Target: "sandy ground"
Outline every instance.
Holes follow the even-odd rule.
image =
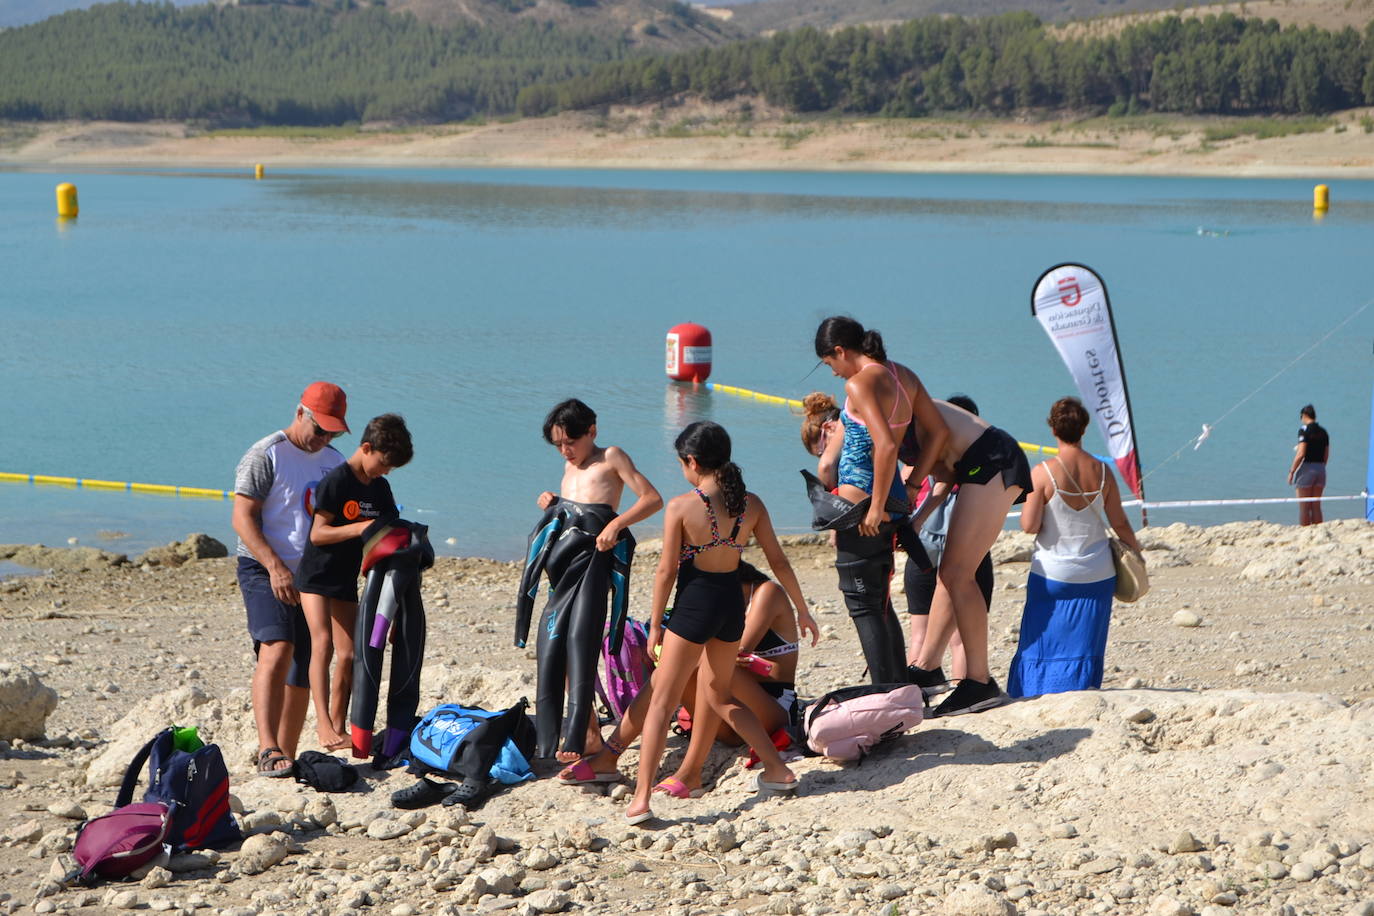
[[[410,778],[366,769],[359,788],[335,797],[251,774],[255,744],[245,692],[252,661],[230,560],[195,560],[178,567],[109,564],[95,552],[59,557],[65,567],[44,577],[0,581],[0,613],[7,635],[2,661],[33,670],[61,696],[43,740],[0,744],[0,912],[109,912],[129,908],[233,914],[578,912],[985,914],[1374,914],[1374,568],[1374,528],[1352,519],[1308,530],[1250,522],[1205,529],[1177,525],[1144,533],[1155,586],[1145,601],[1115,607],[1104,690],[1039,698],[973,716],[930,721],[856,765],[805,757],[794,764],[803,786],[795,800],[758,796],[731,749],[718,746],[707,768],[704,799],[655,803],[660,818],[643,831],[623,825],[624,784],[605,793],[560,786],[548,777],[505,791],[474,812],[439,807],[413,813],[390,809],[388,795]],[[256,837],[241,850],[171,860],[136,883],[47,893],[42,888],[81,817],[108,809],[123,765],[146,737],[171,721],[196,725],[227,752],[240,819]],[[532,653],[511,647],[516,566],[487,560],[443,558],[424,581],[430,628],[422,702],[461,701],[501,707],[535,691]],[[835,583],[830,549],[802,537],[786,546],[825,633],[819,648],[804,650],[797,680],[804,697],[861,680],[862,660]],[[991,633],[993,670],[1002,678],[1014,649],[1029,545],[1019,533],[1000,541]],[[648,542],[635,559],[632,608],[644,615],[655,548]],[[633,748],[620,762],[628,781],[638,763]],[[285,860],[258,872],[261,856]],[[684,745],[671,739],[669,765]]]
[[[689,104],[611,111],[598,115],[575,113],[546,118],[404,130],[371,130],[345,134],[270,136],[252,132],[204,134],[181,124],[58,123],[0,125],[0,166],[85,167],[218,167],[251,169],[256,162],[266,166],[479,167],[758,169],[1179,175],[1366,178],[1374,176],[1374,123],[1369,109],[1343,112],[1323,131],[1259,139],[1252,132],[1227,139],[1207,139],[1247,122],[1214,118],[1011,120],[877,120],[788,118],[759,106]]]

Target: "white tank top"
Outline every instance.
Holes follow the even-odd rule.
[[[1031,563],[1031,571],[1055,581],[1079,584],[1097,582],[1112,577],[1115,573],[1106,531],[1099,506],[1107,472],[1104,465],[1097,490],[1078,492],[1061,488],[1048,461],[1045,466],[1055,490],[1046,504]],[[1061,493],[1088,498],[1088,503],[1083,509],[1074,509],[1062,500]]]

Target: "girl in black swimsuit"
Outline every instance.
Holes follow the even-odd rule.
[[[645,719],[637,786],[625,816],[628,823],[637,825],[653,817],[649,801],[665,746],[669,720],[687,681],[704,655],[706,664],[699,675],[698,701],[708,705],[760,755],[764,769],[758,780],[759,788],[790,793],[797,787],[796,777],[782,760],[758,719],[732,695],[730,688],[744,624],[744,602],[738,575],[740,553],[752,534],[805,625],[811,621],[798,582],[776,538],[766,509],[756,495],[746,492],[739,467],[730,461],[731,445],[727,432],[715,422],[696,422],[682,431],[675,442],[684,477],[694,490],[671,499],[666,509],[662,553],[655,577],[649,638],[650,655],[660,654],[653,678],[654,690]],[[674,582],[678,583],[673,613],[665,625],[664,614]],[[730,519],[730,534],[721,536],[721,517]]]

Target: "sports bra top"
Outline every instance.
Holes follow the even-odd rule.
[[[902,427],[912,422],[913,416],[913,411],[910,398],[901,382],[896,370],[891,363],[883,364],[892,377],[894,384],[902,399],[906,403],[908,418],[900,422],[893,422],[892,417],[896,415],[899,404],[894,400],[893,409],[888,419],[888,424],[890,428]],[[864,422],[849,411],[849,398],[847,395],[844,406],[844,412],[852,421],[860,426],[865,426]]]
[[[743,553],[744,546],[736,541],[744,516],[743,512],[735,519],[735,523],[729,535],[723,538],[720,536],[717,519],[708,496],[698,488],[694,488],[694,492],[701,498],[705,506],[710,525],[711,539],[708,543],[699,545],[683,545],[680,555],[679,565],[690,560],[703,551],[719,546],[730,546]]]

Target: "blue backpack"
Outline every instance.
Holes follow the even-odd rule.
[[[176,852],[210,847],[217,848],[241,841],[242,835],[230,812],[228,772],[218,745],[205,745],[192,728],[166,728],[152,738],[135,756],[127,769],[114,806],[118,809],[130,804],[145,761],[150,785],[143,796],[143,802],[160,802],[170,809],[170,826],[165,840]]]
[[[505,785],[511,785],[535,778],[528,760],[534,751],[535,737],[534,727],[525,711],[528,706],[528,699],[522,698],[518,703],[504,711],[490,711],[477,707],[467,707],[456,704],[442,704],[426,713],[412,731],[409,748],[410,772],[416,775],[433,774],[472,782],[493,780]]]

